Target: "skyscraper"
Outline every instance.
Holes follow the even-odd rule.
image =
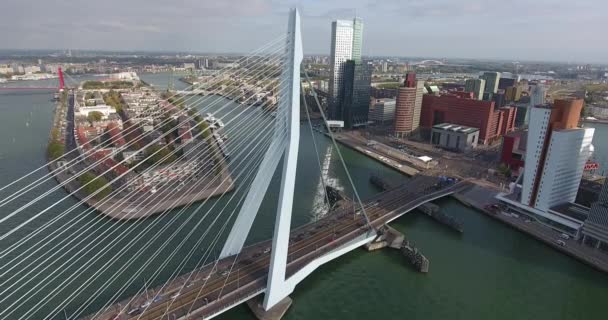
[[[521,97],[522,89],[520,86],[510,86],[512,87],[508,87],[505,91],[505,97],[506,101],[510,102],[514,102],[519,101]]]
[[[343,120],[346,128],[352,128],[358,126],[366,125],[368,120],[371,91],[371,78],[373,67],[372,63],[352,60],[347,60],[344,66],[342,85],[338,97],[338,107],[336,108],[338,112],[335,119]]]
[[[339,119],[340,114],[338,96],[341,89],[344,69],[344,65],[347,60],[353,60],[357,62],[361,61],[362,36],[363,24],[358,17],[352,20],[337,20],[332,23],[330,62],[329,97],[329,117],[332,119]]]
[[[362,55],[362,45],[363,25],[363,21],[359,18],[355,17],[352,23],[353,25],[352,54],[350,59],[354,60],[356,62],[360,62]]]
[[[608,251],[608,182],[605,182],[599,197],[598,201],[592,204],[588,217],[584,224],[583,231],[584,239],[583,237],[583,242],[591,245],[597,248],[601,248]]]
[[[530,85],[529,97],[530,95],[530,104],[529,102],[530,107],[533,107],[537,105],[545,104],[546,94],[547,90],[545,86],[541,84]]]
[[[498,89],[498,86],[500,78],[500,73],[498,72],[484,72],[484,73],[480,78],[484,80],[485,80],[484,96],[484,100],[491,100],[493,94],[497,93]]]
[[[521,203],[545,212],[557,205],[575,201],[583,170],[585,164],[593,152],[592,140],[595,128],[581,128],[577,127],[583,105],[583,99],[571,99],[569,100],[555,100],[553,105],[538,105],[531,109],[530,125],[528,133],[522,189]]]
[[[519,107],[526,110],[524,114],[522,110],[522,116],[523,120],[518,121],[518,126],[528,126],[529,122],[530,114],[531,111],[534,106],[541,105],[545,104],[547,88],[541,84],[532,84],[529,88],[529,103],[523,107]]]
[[[465,83],[465,91],[469,92],[473,92],[476,99],[481,100],[483,99],[483,95],[485,88],[485,80],[483,79],[467,79]]]
[[[417,130],[420,124],[420,120],[423,92],[424,94],[424,81],[417,81],[415,73],[411,72],[406,74],[406,78],[402,87],[399,86],[395,111],[394,133],[398,136],[407,136]]]

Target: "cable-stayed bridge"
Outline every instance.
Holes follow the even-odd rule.
[[[398,188],[362,201],[338,147],[330,134],[332,147],[354,195],[320,218],[291,230],[299,154],[300,131],[307,126],[300,124],[300,96],[303,82],[315,94],[305,71],[300,69],[302,50],[299,13],[294,9],[290,14],[286,35],[275,39],[237,62],[238,67],[221,70],[204,82],[191,87],[191,92],[206,92],[203,96],[176,93],[163,99],[151,114],[154,127],[163,128],[161,137],[152,137],[138,125],[126,121],[122,133],[127,141],[113,144],[109,152],[100,152],[105,146],[80,139],[67,148],[60,160],[52,160],[49,173],[46,165],[0,187],[0,318],[41,319],[188,319],[211,318],[247,300],[259,315],[281,315],[291,302],[288,297],[300,282],[321,265],[374,240],[380,227],[423,204],[466,188],[466,182],[439,184],[436,177],[417,177]],[[246,241],[257,226],[254,221],[262,215],[272,216],[272,240],[250,244]],[[152,189],[140,180],[172,167],[179,167],[169,173],[185,178],[164,180]],[[316,164],[324,191],[329,165],[325,165],[313,135],[316,158],[307,160]],[[88,188],[95,182],[79,179],[86,173],[93,171],[107,179],[112,188]],[[273,92],[273,97],[258,107],[249,103],[257,92]],[[128,163],[129,157],[115,157],[119,152],[145,150],[141,159]],[[200,116],[207,113],[226,124],[223,129]],[[224,94],[233,98],[228,102],[208,93]],[[74,96],[69,99],[68,114],[74,113]],[[240,80],[251,84],[246,93],[241,90]],[[157,149],[159,138],[171,147]],[[71,138],[76,134],[71,126],[65,133]],[[214,194],[215,198],[200,197],[205,192]],[[264,199],[271,197],[274,205],[269,207]],[[120,209],[121,215],[103,216]],[[226,181],[235,186],[221,190]],[[251,300],[263,296],[263,300]]]

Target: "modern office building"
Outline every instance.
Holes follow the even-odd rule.
[[[546,102],[547,87],[542,84],[533,84],[529,86],[529,103],[527,104],[527,108],[525,114],[523,114],[522,122],[522,126],[528,126],[529,122],[530,114],[531,109],[535,106],[545,104]]]
[[[522,203],[540,210],[547,210],[553,206],[567,202],[574,202],[585,164],[591,155],[593,150],[592,142],[594,128],[577,128],[583,104],[583,99],[572,99],[570,100],[555,100],[553,105],[539,105],[531,109],[530,126],[528,132],[527,146],[525,162],[524,180],[522,186]]]
[[[342,86],[342,82],[344,70],[344,66],[347,60],[353,60],[357,62],[361,61],[362,38],[363,24],[359,17],[352,20],[335,20],[332,24],[330,62],[329,97],[328,101],[329,105],[329,115],[331,119],[336,119],[340,113],[338,109],[339,103],[337,99]]]
[[[431,136],[431,144],[440,146],[442,148],[454,151],[461,152],[467,151],[477,147],[479,135],[479,129],[458,125],[446,123],[433,126]]]
[[[583,243],[593,246],[593,247],[608,251],[608,182],[605,182],[597,202],[593,203],[589,212],[589,215],[583,226]]]
[[[362,58],[362,45],[363,27],[363,23],[361,19],[357,17],[355,17],[352,22],[353,28],[353,38],[351,60],[354,60],[356,62],[360,62]]]
[[[506,77],[505,78],[504,76],[499,79],[498,89],[501,90],[505,90],[509,87],[516,86],[518,81],[516,78]]]
[[[580,237],[582,227],[588,215],[588,208],[575,204],[576,197],[582,177],[585,164],[594,151],[591,143],[593,138],[594,128],[581,128],[577,127],[583,105],[583,99],[570,99],[568,100],[555,100],[553,104],[538,105],[531,109],[529,126],[526,144],[524,174],[519,176],[518,183],[513,183],[509,194],[501,194],[496,197],[508,206],[510,210],[530,216],[540,222],[570,235],[576,238]]]
[[[484,99],[489,100],[491,100],[493,95],[497,93],[501,73],[497,72],[484,72],[484,73],[480,78],[484,80],[485,80],[484,95]]]
[[[516,102],[520,100],[522,92],[522,88],[519,86],[511,86],[506,88],[505,93],[505,97],[506,101],[511,102]]]
[[[485,80],[483,79],[467,79],[465,83],[465,91],[468,92],[473,92],[476,99],[481,100],[483,99],[483,95],[485,88]]]
[[[373,65],[369,62],[365,62],[352,60],[348,60],[344,65],[344,70],[341,89],[338,96],[338,103],[336,116],[334,119],[344,121],[344,127],[350,129],[354,127],[358,127],[367,125],[368,120],[371,91],[371,78],[373,69]]]
[[[420,121],[423,95],[424,95],[424,81],[420,81],[416,80],[416,74],[412,72],[406,74],[405,80],[402,86],[398,90],[395,112],[394,133],[398,136],[405,136],[410,135],[418,129],[420,125]]]
[[[507,104],[506,101],[506,97],[505,93],[501,90],[498,90],[500,91],[492,96],[492,102],[493,100],[495,104],[495,108],[499,108],[503,107]]]
[[[441,96],[428,94],[423,97],[420,127],[430,130],[435,125],[443,123],[447,123],[476,128],[480,129],[479,140],[481,144],[490,144],[498,139],[503,135],[514,130],[514,123],[516,112],[514,107],[494,108],[494,101],[488,101],[478,100],[473,97],[473,93],[467,92],[452,92]]]
[[[373,104],[372,108],[369,113],[369,120],[373,122],[377,125],[384,125],[392,123],[394,121],[395,113],[396,99],[384,98],[382,99],[374,99],[372,103]]]

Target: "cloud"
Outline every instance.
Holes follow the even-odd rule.
[[[187,0],[176,1],[156,0],[111,0],[97,1],[65,0],[2,0],[3,17],[0,21],[0,48],[67,48],[123,50],[164,50],[218,52],[245,52],[258,47],[284,32],[288,9],[295,5],[301,8],[305,53],[328,53],[331,21],[335,19],[347,19],[357,15],[364,20],[364,54],[385,55],[450,57],[498,57],[520,59],[556,58],[598,61],[608,59],[608,48],[603,31],[608,29],[608,2],[601,0],[579,0],[575,2],[556,0],[469,0],[465,1],[443,0]]]

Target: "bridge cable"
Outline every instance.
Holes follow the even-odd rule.
[[[364,206],[353,180],[347,167],[345,163],[344,159],[329,125],[326,116],[320,103],[317,95],[311,82],[306,70],[303,69],[304,74],[307,82],[313,93],[314,98],[318,107],[329,135],[336,150],[338,154],[341,163],[344,169],[352,188],[357,201],[365,218],[367,224],[369,228],[374,229],[367,214]]]
[[[0,201],[0,207],[4,205],[13,200],[21,195],[25,194],[25,192],[33,190],[31,184],[27,186],[12,194]],[[133,141],[131,141],[123,147],[126,148],[137,143],[140,139],[149,134],[144,132],[144,133],[140,135]],[[88,170],[96,165],[104,161],[105,159],[111,157],[108,155],[103,158],[99,160],[85,169],[80,172]],[[139,130],[139,126],[134,125],[129,128],[132,131],[125,133],[124,131],[122,134],[123,136],[127,136],[134,131]],[[51,172],[46,175],[46,180],[51,179],[55,174]],[[64,185],[75,179],[73,176],[66,181],[65,181],[60,185]],[[200,101],[204,101],[209,98],[207,96],[200,98],[196,98]],[[282,51],[281,46],[276,50],[272,52],[274,53]],[[70,153],[79,150],[74,148],[73,150],[64,155],[64,156]],[[215,83],[221,83],[225,79],[220,79]],[[0,219],[0,223],[6,220],[7,217]],[[163,127],[166,124],[162,123],[157,125]],[[170,117],[165,121],[169,122],[172,120]],[[96,147],[92,150],[89,150],[88,153],[92,153]],[[71,161],[79,162],[84,160],[78,161],[78,157],[77,159]],[[56,190],[62,186],[58,186],[52,190]],[[45,177],[39,179],[34,183],[38,182]],[[42,199],[39,196],[36,201]],[[182,101],[187,102],[190,98]],[[157,105],[160,106],[161,99]],[[14,196],[20,192],[22,193],[16,196]],[[90,144],[90,142],[85,144],[83,145]],[[29,186],[29,189],[24,191],[25,188],[26,190]],[[38,185],[42,184],[41,181]],[[261,59],[265,59],[263,56]],[[242,73],[241,76],[245,76]],[[172,98],[166,98],[169,100]],[[186,120],[189,121],[190,119]],[[173,95],[176,96],[178,95]],[[70,163],[66,164],[67,165]],[[34,202],[34,201],[29,204]]]
[[[1,191],[35,172],[39,171],[39,170],[47,168],[47,165],[45,164],[26,175],[0,188],[0,192]],[[177,93],[165,99],[160,101],[155,105],[159,108],[162,101],[166,101],[178,96],[180,95]],[[34,183],[38,182],[45,177],[49,180],[54,176],[54,173],[50,172],[43,177],[34,182]],[[15,194],[13,194],[1,201],[0,202],[0,207],[7,203],[7,198],[9,199],[9,202]],[[269,53],[269,56],[279,52],[283,50],[283,49],[280,45],[277,49]],[[140,128],[137,126],[133,126],[129,129],[132,129],[132,131],[127,133],[123,132],[123,135],[127,135],[134,131]],[[285,37],[281,37],[272,41],[272,44],[281,42],[277,42]],[[78,151],[78,149],[74,149],[63,155],[63,157],[73,152]],[[187,98],[181,101],[187,102],[195,96]],[[202,98],[196,98],[200,101],[202,99],[203,101],[208,98],[206,96]],[[215,82],[216,84],[224,81],[224,79],[220,79]],[[236,62],[237,63],[242,60],[247,60],[249,57],[245,57]],[[19,192],[26,188],[31,186],[33,183],[25,187],[18,191]],[[134,142],[129,142],[125,147],[130,146]],[[199,84],[190,86],[191,89]],[[260,60],[266,59],[263,55]],[[232,69],[227,67],[221,70]],[[218,75],[217,73],[210,77],[214,77]],[[71,161],[79,162],[77,157],[77,159]],[[145,133],[139,136],[149,135]],[[99,162],[103,161],[105,159],[100,159]],[[158,126],[163,126],[164,124],[162,123]],[[93,149],[94,150],[98,147],[94,146]],[[90,144],[89,142],[83,145]],[[168,119],[168,121],[172,119]]]
[[[0,235],[0,240],[5,238],[9,235],[16,230],[12,230],[12,231],[1,236]],[[89,199],[94,195],[89,195],[87,198],[82,200],[81,202],[87,201]],[[104,174],[115,168],[118,164],[109,169],[104,172]],[[54,205],[44,210],[40,214],[47,211],[54,206]],[[149,158],[153,156],[161,150],[159,150],[154,153],[147,158]],[[28,222],[39,216],[39,215],[29,219]],[[120,178],[122,178],[124,174],[119,177],[113,180],[115,181]],[[75,192],[79,191],[81,189],[85,187],[83,186],[78,189],[79,190],[73,191]],[[61,200],[63,200],[70,196],[69,195],[65,197]],[[25,207],[21,207],[20,210],[22,211]],[[152,143],[150,143],[145,147],[152,145]],[[25,223],[19,226],[20,227],[21,227],[27,223]],[[15,213],[14,212],[10,215],[14,215]],[[222,110],[219,110],[215,112],[219,112]],[[195,116],[191,117],[194,118]],[[54,187],[57,188],[59,187]],[[43,197],[38,197],[41,198]]]
[[[126,289],[134,281],[136,276],[140,275],[157,256],[162,253],[162,249],[169,243],[173,237],[177,236],[177,232],[174,232],[171,238],[165,241],[165,244],[154,253],[152,257],[150,257],[144,265],[140,266],[139,270],[134,273],[129,280],[124,283],[122,287],[114,296],[111,300],[113,300]],[[205,219],[201,219],[183,239],[182,241],[172,252],[149,278],[151,281],[155,279],[165,267],[168,263],[183,246],[198,227]],[[128,262],[110,279],[106,281],[104,285],[100,287],[93,295],[94,297],[110,284],[113,279],[130,263]],[[220,217],[222,212],[215,217],[215,219],[208,227],[207,231],[201,236],[197,242],[198,245],[203,240],[210,229]],[[93,302],[93,299],[89,298],[84,306],[82,306],[72,315],[77,315]],[[208,215],[218,202],[219,201],[215,201],[213,206],[205,213],[204,217],[207,217]],[[248,172],[248,176],[256,170],[243,170],[238,176],[242,175],[242,172]],[[179,231],[184,226],[190,222],[190,218],[181,224]],[[184,266],[190,255],[189,253],[180,264]],[[233,191],[233,196],[237,194],[241,187],[240,185],[237,190]],[[256,146],[261,142],[266,141],[265,139],[258,139],[258,143]],[[197,248],[197,244],[191,250],[191,254]],[[190,217],[194,217],[198,211],[197,209]],[[227,206],[230,202],[230,200],[224,205]],[[263,147],[259,153],[265,150]],[[247,154],[250,155],[253,149]],[[266,138],[269,134],[265,134]],[[251,158],[255,160],[255,157]],[[226,194],[222,194],[222,197]]]

